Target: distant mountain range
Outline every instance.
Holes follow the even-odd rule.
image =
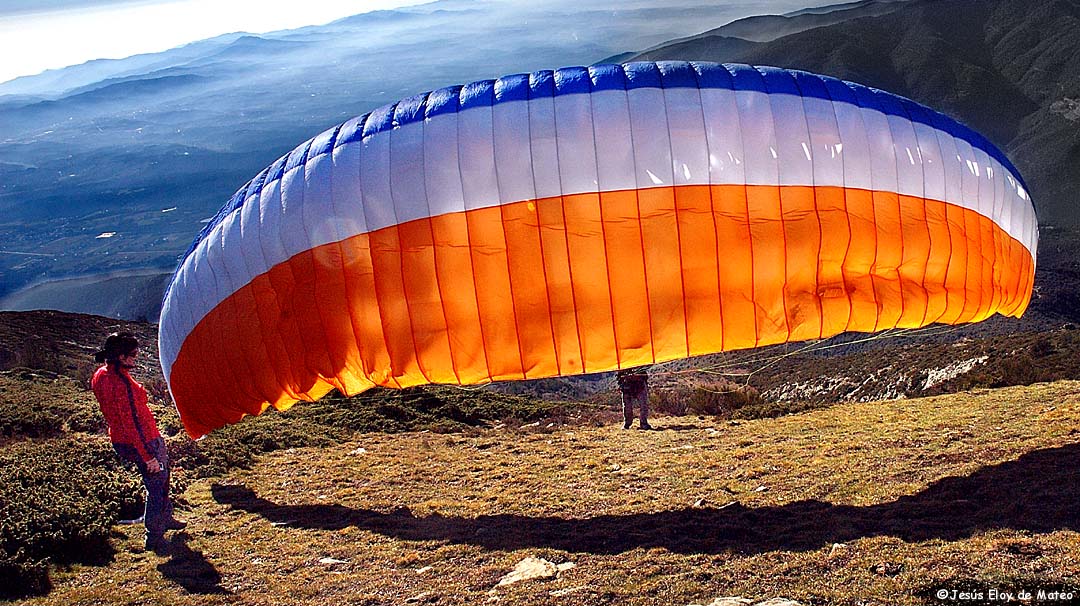
[[[57,280],[76,276],[84,294],[88,275],[151,269],[170,272],[206,219],[259,170],[316,133],[379,106],[422,91],[510,73],[589,63],[630,47],[643,48],[700,30],[701,23],[724,23],[750,14],[793,9],[822,0],[755,0],[735,5],[702,6],[695,0],[642,0],[614,8],[601,0],[554,0],[525,5],[507,0],[441,0],[432,4],[356,15],[329,24],[261,35],[229,34],[164,52],[116,60],[101,60],[0,84],[0,308],[12,306],[5,296],[32,283],[50,282],[50,286],[18,301],[42,303],[43,294],[63,292]],[[50,305],[81,305],[83,299],[101,301],[109,294],[65,297]],[[150,296],[141,279],[129,286]]]
[[[12,307],[10,294],[32,283],[48,282],[50,286],[19,294],[18,302],[100,313],[154,315],[157,293],[142,276],[128,283],[116,274],[140,276],[142,270],[170,271],[201,226],[235,190],[265,166],[317,132],[383,104],[424,90],[517,72],[607,61],[679,59],[738,62],[802,69],[856,81],[904,95],[953,116],[981,132],[1006,152],[1026,178],[1043,225],[1080,226],[1076,195],[1080,190],[1080,0],[872,0],[807,8],[780,15],[740,18],[758,11],[798,9],[808,3],[792,0],[732,6],[637,2],[615,12],[599,0],[561,1],[522,8],[503,0],[444,0],[429,5],[358,15],[327,25],[262,35],[229,34],[166,52],[114,61],[98,61],[0,84],[0,308]],[[113,311],[78,308],[82,301],[105,301],[109,294],[88,288],[133,289],[148,301],[129,301]],[[65,295],[64,284],[78,284],[79,296]],[[685,38],[714,22],[728,25]],[[102,274],[98,288],[87,274]],[[79,275],[77,282],[55,281]]]
[[[1073,0],[914,0],[907,2],[867,1],[779,17],[750,17],[690,38],[677,39],[628,57],[632,60],[693,60],[746,63],[800,69],[854,81],[897,93],[949,114],[987,136],[1011,158],[1027,181],[1042,225],[1080,226],[1080,2]]]

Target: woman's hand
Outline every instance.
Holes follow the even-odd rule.
[[[149,472],[154,474],[159,473],[163,470],[161,464],[157,458],[152,458],[147,464]]]

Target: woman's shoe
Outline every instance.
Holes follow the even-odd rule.
[[[167,530],[181,530],[187,527],[187,522],[183,520],[178,519],[174,517],[169,517],[164,523],[163,528]]]
[[[152,537],[148,536],[145,541],[145,549],[154,553],[159,556],[167,556],[170,552],[170,543],[162,536],[156,536]]]

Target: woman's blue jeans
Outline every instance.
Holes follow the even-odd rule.
[[[167,451],[164,439],[160,437],[148,442],[149,451],[161,464],[162,470],[157,473],[151,473],[135,448],[127,444],[113,444],[114,449],[120,457],[135,464],[140,472],[146,491],[144,519],[147,538],[163,537],[166,521],[172,514],[172,505],[169,498],[170,471]]]

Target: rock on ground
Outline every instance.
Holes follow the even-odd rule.
[[[496,586],[497,587],[533,579],[554,577],[560,572],[575,567],[573,563],[569,562],[557,565],[544,559],[530,556],[525,558],[518,563],[513,570],[502,578]]]

